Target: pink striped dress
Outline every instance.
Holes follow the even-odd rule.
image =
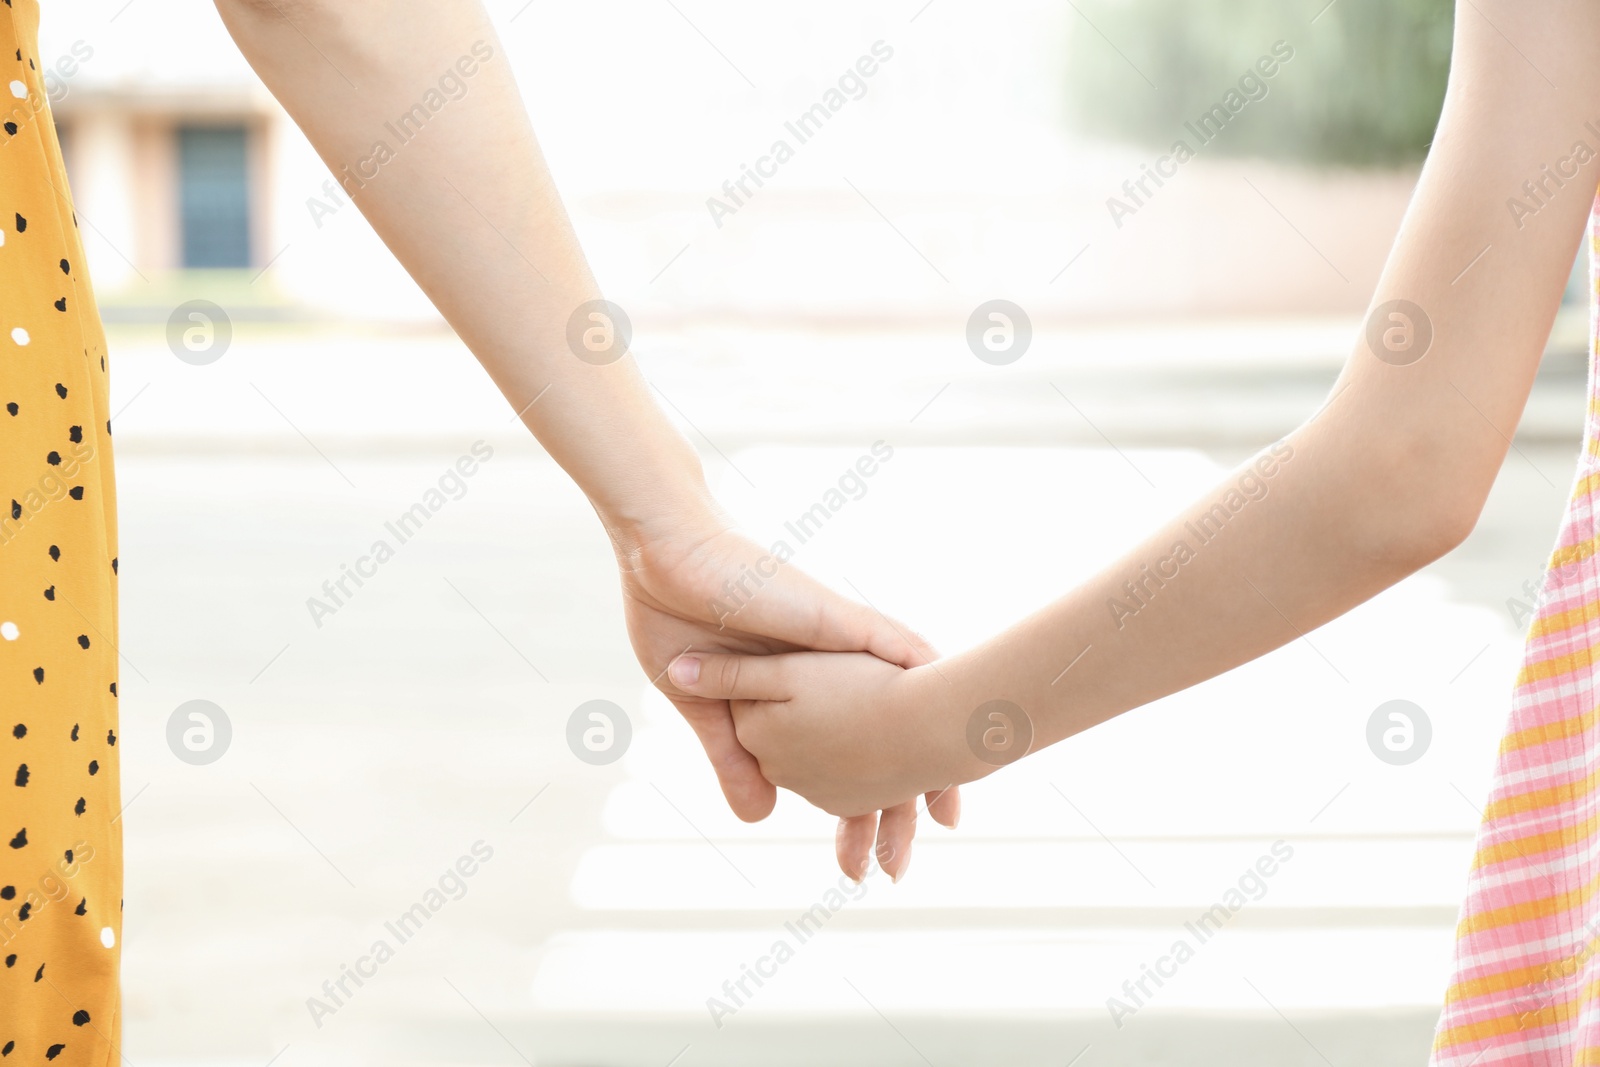
[[[1600,1067],[1600,787],[1600,557],[1596,511],[1600,506],[1600,294],[1600,203],[1598,199],[1590,230],[1591,288],[1595,290],[1587,420],[1580,466],[1527,641],[1490,796],[1480,829],[1457,934],[1452,976],[1430,1059],[1435,1067],[1492,1067],[1510,1064]]]

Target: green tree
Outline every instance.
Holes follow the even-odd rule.
[[[1449,63],[1453,6],[1450,0],[1337,0],[1325,9],[1321,0],[1078,0],[1069,47],[1069,104],[1077,124],[1089,132],[1163,148],[1185,134],[1183,126],[1219,103],[1275,41],[1287,42],[1295,54],[1267,84],[1268,96],[1249,104],[1204,151],[1314,163],[1385,167],[1422,159],[1442,106]]]

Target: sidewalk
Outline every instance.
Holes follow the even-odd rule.
[[[1508,465],[1481,528],[1461,554],[1478,593],[1434,567],[1295,646],[1126,717],[971,787],[959,832],[926,826],[907,881],[870,883],[719,1029],[706,1004],[833,886],[831,821],[789,798],[770,821],[746,827],[726,812],[690,735],[645,688],[622,635],[608,553],[582,498],[544,458],[501,453],[321,629],[304,603],[438,476],[438,456],[347,454],[339,442],[251,459],[226,450],[178,460],[132,439],[123,459],[125,783],[128,796],[127,1053],[139,1065],[381,1063],[535,1063],[538,1067],[891,1064],[1141,1065],[1417,1064],[1425,1054],[1448,961],[1450,933],[1519,645],[1504,604],[1546,553],[1560,499],[1526,465]],[[1070,585],[1218,473],[1216,461],[1189,449],[904,448],[795,560],[810,571],[921,625],[946,652],[964,647]],[[859,449],[775,446],[706,454],[726,503],[760,539],[811,504]],[[469,886],[319,1027],[306,1007],[478,840],[495,851]],[[1116,1025],[1106,1002],[1143,974],[1280,839],[1294,855],[1168,982]],[[178,763],[161,740],[171,709],[195,696],[217,701],[234,720],[234,748],[207,768]],[[576,760],[563,735],[573,708],[597,697],[618,703],[634,723],[633,745],[621,762],[599,768]],[[1422,705],[1434,725],[1431,749],[1410,767],[1376,760],[1364,735],[1374,707],[1396,697]],[[1553,470],[1565,452],[1531,446],[1530,460]]]
[[[1361,329],[1356,319],[1163,322],[1092,328],[1041,327],[1023,357],[1006,367],[983,363],[966,347],[966,308],[946,320],[907,325],[724,322],[689,326],[636,324],[634,349],[642,369],[671,415],[698,446],[709,453],[771,442],[854,445],[882,438],[894,444],[1190,446],[1253,449],[1288,432],[1324,402]],[[120,449],[183,456],[195,451],[303,456],[309,439],[332,454],[454,453],[483,434],[507,434],[508,448],[537,448],[509,423],[511,410],[448,330],[333,328],[240,323],[225,356],[209,366],[191,366],[173,358],[159,329],[122,326],[113,333],[113,410],[118,412]],[[1563,310],[1518,436],[1520,442],[1576,447],[1581,431],[1587,364],[1587,311]]]

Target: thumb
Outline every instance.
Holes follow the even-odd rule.
[[[940,653],[920,634],[886,615],[864,608],[862,614],[871,613],[864,621],[866,635],[865,649],[880,658],[908,669],[932,663],[940,658]]]
[[[869,652],[878,658],[908,669],[928,664],[940,658],[939,652],[921,635],[903,623],[881,612],[875,607],[829,593],[820,616],[817,639],[808,643],[810,648]]]
[[[677,658],[669,666],[668,677],[675,688],[686,694],[709,699],[779,701],[787,700],[791,695],[783,667],[784,656],[749,656],[705,653],[688,653]]]
[[[751,599],[739,610],[737,626],[746,632],[775,638],[808,650],[845,652],[866,651],[886,661],[909,669],[937,660],[938,652],[914,631],[871,606],[851,600],[790,566],[781,571],[770,592]]]

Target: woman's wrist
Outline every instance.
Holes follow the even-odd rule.
[[[698,457],[690,450],[685,457],[676,457],[654,470],[633,470],[624,484],[606,493],[591,494],[590,499],[619,557],[634,557],[653,546],[695,544],[729,527],[729,522],[708,489]]]

